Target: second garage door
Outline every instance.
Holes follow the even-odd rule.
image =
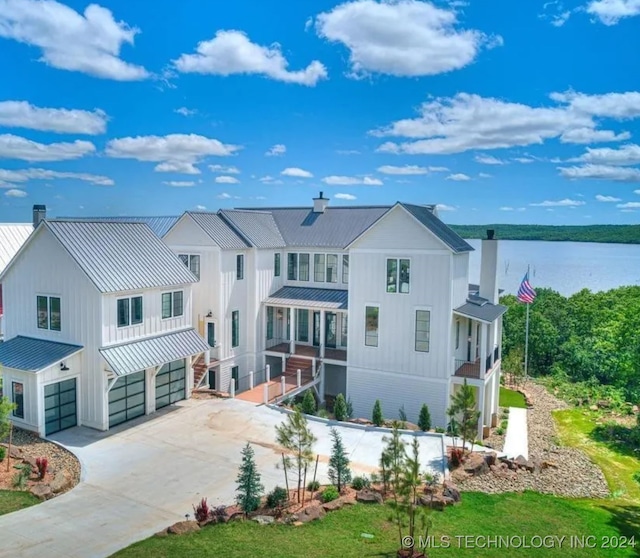
[[[185,364],[185,360],[179,360],[164,365],[157,374],[156,379],[156,409],[160,409],[177,401],[185,399],[186,373]]]
[[[109,428],[145,414],[145,371],[135,373],[120,377],[109,392]]]

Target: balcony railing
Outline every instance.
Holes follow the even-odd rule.
[[[287,339],[283,338],[277,338],[275,337],[270,339],[266,339],[265,344],[265,349],[268,350],[279,345],[286,344],[284,343],[288,344],[291,342]]]
[[[481,370],[480,361],[472,362],[456,359],[455,362],[455,376],[477,379],[481,378]]]

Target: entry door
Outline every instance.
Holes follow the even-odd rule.
[[[334,313],[325,313],[325,343],[326,347],[331,348],[335,348],[337,340],[337,315]]]
[[[320,342],[321,326],[320,328],[321,320],[321,313],[318,311],[313,311],[313,346],[320,346]]]
[[[206,329],[207,337],[207,341],[209,346],[211,347],[215,347],[215,323],[211,322],[207,322],[207,331]]]
[[[45,434],[48,435],[77,425],[76,389],[76,378],[47,385],[44,388],[45,418]]]

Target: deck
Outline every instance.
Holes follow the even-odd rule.
[[[295,353],[291,356],[296,355],[303,357],[314,358],[319,358],[319,347],[297,344],[295,346]],[[325,348],[325,353],[324,360],[331,360],[346,361],[347,359],[347,350],[345,349]],[[284,342],[266,349],[268,351],[289,354],[290,346],[288,342]]]
[[[268,385],[268,402],[270,403],[282,398],[282,377],[285,378],[285,397],[296,392],[302,388],[307,389],[313,385],[314,381],[313,375],[309,370],[301,373],[301,385],[298,387],[297,379],[297,375],[284,374],[273,379],[266,383],[261,384],[249,390],[239,393],[235,395],[236,399],[242,400],[258,404],[264,403],[264,386]]]

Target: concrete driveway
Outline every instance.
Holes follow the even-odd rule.
[[[62,432],[51,437],[78,455],[83,471],[80,484],[67,494],[33,507],[0,517],[0,557],[90,558],[107,556],[180,520],[189,512],[193,517],[192,505],[205,496],[212,505],[233,503],[241,449],[248,440],[253,444],[262,479],[267,490],[284,483],[283,472],[275,468],[282,458],[275,441],[275,426],[286,418],[280,411],[236,400],[191,400],[182,402],[151,417],[141,418],[104,433],[81,427]],[[383,441],[380,433],[339,426],[355,473],[369,473],[376,470]],[[440,437],[421,437],[421,455],[424,466],[440,472],[444,466]],[[328,426],[318,422],[309,422],[318,439],[315,450],[320,454],[319,479],[326,483],[327,463],[331,445]]]

